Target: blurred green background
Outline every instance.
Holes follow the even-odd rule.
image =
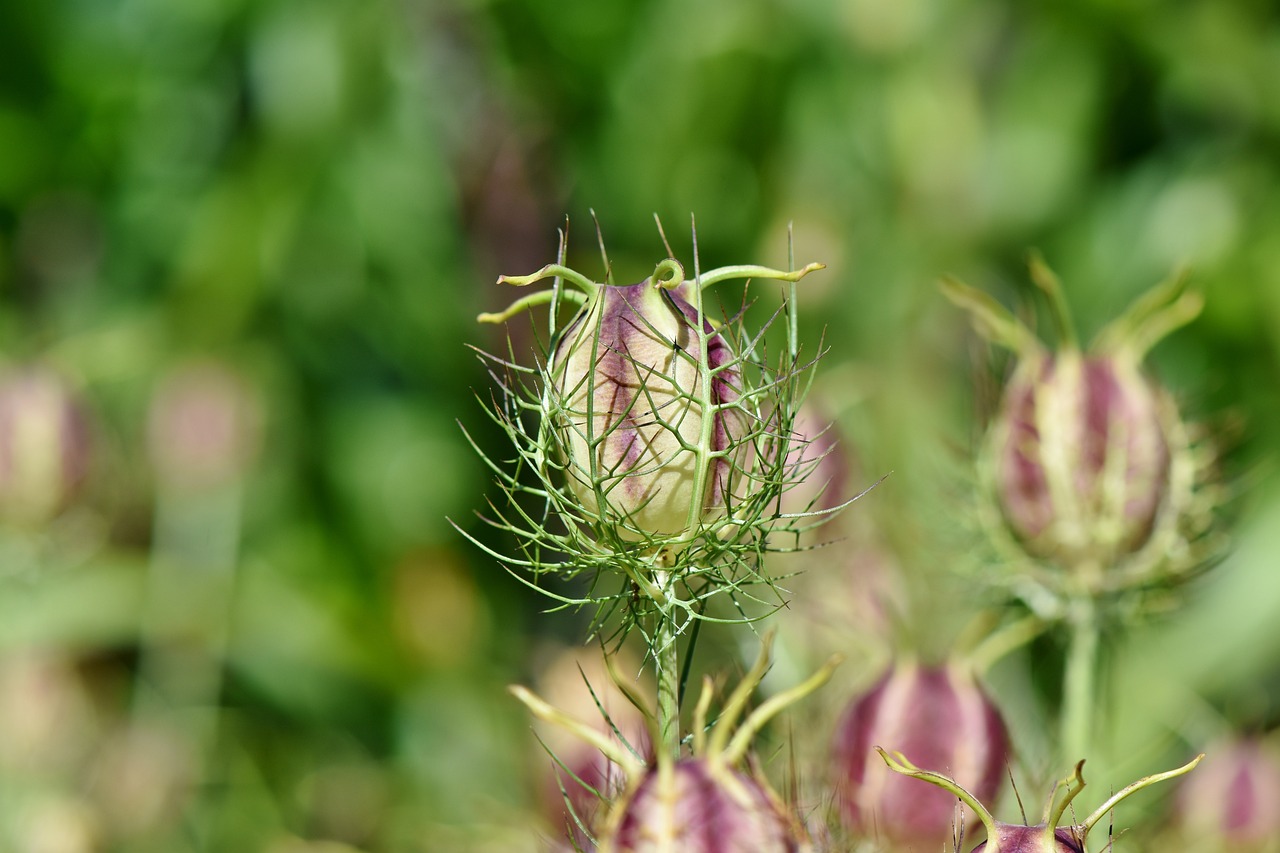
[[[472,515],[496,492],[456,422],[498,459],[504,450],[477,403],[491,381],[467,347],[504,350],[504,331],[473,323],[511,298],[492,282],[551,262],[567,214],[571,266],[603,276],[589,211],[595,209],[619,280],[640,280],[664,254],[654,213],[688,266],[692,212],[703,266],[787,263],[786,224],[794,223],[797,260],[829,265],[800,288],[805,340],[831,346],[818,381],[859,461],[858,487],[895,473],[850,513],[873,519],[908,574],[945,570],[968,495],[958,483],[992,393],[986,354],[934,283],[953,272],[1013,305],[1031,301],[1024,256],[1037,246],[1064,280],[1078,324],[1087,334],[1183,263],[1208,301],[1202,318],[1157,348],[1150,363],[1192,416],[1220,435],[1237,548],[1178,613],[1137,628],[1112,655],[1115,761],[1096,790],[1155,769],[1148,762],[1219,730],[1280,724],[1280,590],[1275,541],[1280,502],[1273,462],[1280,438],[1280,12],[1262,0],[1080,0],[1052,4],[986,0],[183,0],[53,0],[0,3],[0,340],[7,381],[46,389],[2,401],[6,520],[0,562],[0,848],[27,851],[425,851],[537,849],[540,754],[504,684],[532,677],[559,646],[581,640],[584,619],[554,614],[451,528],[447,518],[500,547]],[[73,398],[72,416],[37,414],[34,431],[17,427],[22,404]],[[965,614],[938,620],[922,647],[945,645]],[[865,683],[871,664],[855,655],[842,678]]]

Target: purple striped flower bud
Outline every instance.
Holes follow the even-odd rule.
[[[841,441],[837,425],[819,404],[807,400],[797,414],[793,428],[792,445],[786,460],[787,467],[798,474],[800,481],[782,495],[782,512],[790,514],[817,513],[829,512],[847,498],[845,491],[854,466],[847,442]]]
[[[640,780],[623,806],[614,813],[599,848],[606,853],[794,853],[809,849],[804,833],[772,790],[765,784],[714,759],[690,758],[652,769]]]
[[[242,378],[227,367],[215,362],[199,362],[181,366],[163,379],[153,399],[149,417],[149,451],[158,476],[166,485],[185,490],[201,491],[238,481],[248,468],[257,450],[261,417],[256,401]]]
[[[1008,733],[997,709],[967,670],[956,666],[933,667],[910,663],[895,665],[865,694],[852,702],[837,726],[833,750],[833,781],[845,825],[857,835],[919,845],[921,849],[938,849],[953,833],[956,798],[942,790],[931,790],[906,777],[891,772],[875,749],[881,745],[901,753],[919,766],[936,767],[951,775],[980,799],[989,801],[998,793],[1010,752]]]
[[[1051,834],[1045,825],[1028,826],[1004,824],[997,824],[996,841],[984,841],[974,848],[973,853],[989,850],[993,853],[1084,853],[1083,840],[1077,827],[1063,827],[1054,829]]]
[[[1129,358],[1085,355],[1071,350],[1024,359],[1010,380],[992,437],[998,499],[1010,530],[1028,553],[1070,569],[1084,564],[1107,565],[1142,548],[1150,538],[1169,487],[1171,462],[1165,415],[1169,409],[1162,391],[1141,373],[1137,365]]]
[[[568,484],[588,516],[618,524],[619,535],[634,541],[650,536],[681,536],[720,513],[731,490],[736,468],[733,446],[743,433],[743,414],[730,406],[739,396],[740,376],[728,343],[704,320],[707,344],[704,364],[697,327],[697,309],[677,290],[651,278],[630,286],[600,285],[553,351],[554,398],[548,408],[556,413],[567,451]]]
[[[0,516],[21,523],[37,524],[48,520],[66,508],[77,493],[88,471],[90,451],[89,430],[79,403],[62,377],[41,366],[6,371],[0,377]]]
[[[1208,757],[1198,773],[1187,778],[1181,787],[1177,801],[1177,820],[1186,842],[1197,850],[1214,851],[1256,851],[1280,849],[1280,756],[1270,744],[1254,739],[1243,739],[1208,750]]]
[[[945,282],[944,293],[970,313],[980,334],[1014,352],[1015,366],[987,438],[980,473],[986,484],[984,515],[993,540],[1014,565],[1050,568],[1039,584],[1066,596],[1099,595],[1175,578],[1203,565],[1214,544],[1209,534],[1216,497],[1209,485],[1213,455],[1196,446],[1170,395],[1143,372],[1142,363],[1151,346],[1198,315],[1204,301],[1179,276],[1151,290],[1102,330],[1086,348],[1078,343],[1060,283],[1039,258],[1032,258],[1031,276],[1052,304],[1060,334],[1057,346],[1050,346],[990,296],[954,281]]]

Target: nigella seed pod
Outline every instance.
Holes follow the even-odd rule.
[[[1141,549],[1149,540],[1170,485],[1170,455],[1166,415],[1177,417],[1164,393],[1145,376],[1131,359],[1111,356],[1086,356],[1074,350],[1025,358],[1007,385],[1002,410],[994,425],[991,440],[997,480],[996,492],[1008,526],[1028,553],[1069,568],[1089,564],[1107,564]]]
[[[973,853],[980,851],[1007,853],[1085,853],[1082,838],[1078,837],[1076,827],[1055,828],[1051,833],[1046,826],[1040,825],[1034,826],[999,824],[996,833],[996,841],[987,840],[974,847]]]
[[[34,366],[5,370],[0,377],[0,517],[21,524],[39,524],[48,521],[68,506],[78,493],[88,471],[90,452],[90,438],[86,419],[80,403],[66,381],[48,368]]]
[[[718,761],[692,757],[650,770],[633,790],[616,817],[617,827],[600,846],[603,853],[796,853],[802,849],[801,832],[779,799],[767,785]]]
[[[792,445],[786,460],[787,466],[798,474],[799,482],[782,495],[782,512],[790,514],[818,514],[830,512],[843,501],[846,487],[854,466],[846,442],[840,441],[837,424],[819,404],[807,400],[797,414],[793,428]]]
[[[744,431],[744,414],[732,406],[739,396],[740,375],[728,344],[704,318],[705,354],[697,331],[698,313],[679,288],[668,287],[674,279],[664,280],[656,276],[629,286],[599,285],[554,349],[550,366],[553,382],[548,405],[562,433],[568,484],[588,516],[615,523],[622,538],[634,541],[652,536],[680,536],[723,511],[741,455],[739,441]]]
[[[781,500],[800,474],[786,463],[790,432],[807,384],[794,317],[794,287],[777,312],[757,329],[749,329],[746,313],[708,315],[706,293],[717,284],[732,280],[796,282],[823,266],[813,263],[789,272],[750,264],[700,271],[695,276],[688,280],[679,261],[664,258],[645,281],[623,286],[593,280],[557,262],[526,276],[501,276],[498,282],[523,287],[552,279],[551,287],[529,293],[501,312],[480,314],[480,322],[501,322],[536,306],[547,306],[546,347],[534,366],[482,353],[499,385],[488,412],[514,446],[518,471],[510,472],[471,441],[495,473],[507,499],[482,520],[513,535],[520,555],[512,564],[535,576],[611,573],[627,577],[635,594],[627,608],[638,613],[655,604],[668,612],[690,572],[698,572],[703,598],[738,595],[744,576],[771,583],[758,569],[758,555],[785,534],[795,537],[816,522],[780,513]],[[574,603],[605,602],[593,582],[590,594]],[[785,346],[771,349],[764,342],[786,334]],[[562,322],[570,305],[578,308],[567,325]],[[775,318],[786,326],[768,334]],[[535,586],[566,602],[539,581]],[[531,500],[542,506],[531,514]]]
[[[249,467],[258,447],[261,419],[258,403],[243,379],[229,368],[215,362],[198,362],[180,366],[161,381],[152,400],[148,421],[148,449],[158,477],[165,486],[187,491],[203,491],[239,481]]]
[[[1183,278],[1174,278],[1145,294],[1083,349],[1077,342],[1059,281],[1038,258],[1032,258],[1031,277],[1050,300],[1060,332],[1059,345],[1051,347],[989,296],[952,280],[944,283],[945,295],[969,312],[980,334],[1014,352],[1015,365],[986,438],[978,472],[984,483],[984,520],[992,539],[1013,565],[1039,571],[1035,584],[1068,598],[1089,597],[1174,580],[1205,564],[1213,543],[1208,535],[1216,500],[1209,485],[1213,454],[1195,444],[1170,394],[1142,369],[1145,354],[1157,341],[1197,316],[1203,304],[1200,295],[1186,291]]]
[[[875,750],[878,745],[888,745],[924,766],[944,768],[984,800],[992,800],[999,789],[1010,753],[1009,738],[999,711],[966,668],[955,666],[925,666],[904,662],[891,668],[870,691],[852,702],[838,724],[833,745],[833,782],[844,824],[857,835],[920,845],[922,849],[936,849],[952,836],[955,819],[955,797],[941,790],[932,791],[890,771]]]
[[[1198,773],[1186,779],[1179,790],[1175,822],[1187,844],[1194,844],[1194,849],[1208,851],[1259,851],[1280,849],[1280,755],[1272,743],[1254,738],[1243,738],[1208,750],[1208,757]]]

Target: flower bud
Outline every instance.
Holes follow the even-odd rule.
[[[1070,569],[1087,564],[1108,565],[1141,549],[1149,539],[1170,485],[1170,454],[1165,418],[1172,410],[1162,391],[1141,373],[1137,365],[1123,356],[1092,356],[1070,350],[1024,359],[1009,382],[991,437],[999,500],[1007,525],[1027,553]]]
[[[742,413],[727,406],[739,398],[740,376],[728,343],[704,320],[707,342],[704,363],[697,326],[697,310],[678,289],[665,289],[661,282],[651,278],[630,286],[599,285],[553,351],[551,365],[555,385],[548,410],[554,411],[567,453],[568,484],[587,515],[607,523],[621,521],[617,528],[624,539],[683,535],[723,510],[735,471],[733,446],[744,432]]]
[[[36,524],[47,521],[67,507],[79,490],[88,468],[90,444],[87,424],[78,402],[62,377],[43,367],[29,367],[5,372],[0,377],[0,516],[19,523]]]
[[[540,722],[537,726],[539,749],[538,761],[545,766],[542,790],[542,810],[566,849],[592,849],[589,836],[581,828],[594,826],[605,804],[616,799],[629,783],[625,767],[561,727]],[[556,655],[540,679],[545,696],[556,708],[580,720],[590,720],[593,728],[619,748],[647,760],[653,752],[644,716],[610,679],[601,657],[570,649]],[[625,654],[614,665],[618,671],[633,671],[639,664]]]
[[[1044,344],[1033,331],[987,295],[952,280],[944,285],[945,294],[969,312],[981,334],[1014,352],[1015,366],[987,438],[980,473],[986,484],[985,520],[991,537],[1014,565],[1051,569],[1039,577],[1037,585],[1065,597],[1096,596],[1174,579],[1204,565],[1213,541],[1208,535],[1215,499],[1208,483],[1212,455],[1195,445],[1169,394],[1144,374],[1141,365],[1148,350],[1165,335],[1198,316],[1203,300],[1179,276],[1153,289],[1103,329],[1085,349],[1078,344],[1059,281],[1038,258],[1032,258],[1031,275],[1053,306],[1061,337],[1055,348]]]
[[[149,416],[149,450],[159,478],[167,485],[192,491],[206,490],[237,481],[248,467],[257,449],[260,415],[256,401],[241,378],[226,367],[213,361],[184,365],[164,378],[153,399]]]
[[[691,758],[655,768],[647,772],[615,815],[600,843],[604,853],[789,853],[809,849],[803,832],[768,785],[713,759]]]
[[[799,481],[782,495],[782,512],[788,514],[819,513],[829,512],[846,499],[845,490],[854,466],[846,442],[841,440],[836,423],[819,404],[807,400],[799,409],[793,426],[791,446],[786,459],[786,466],[798,474]]]
[[[1244,739],[1208,750],[1208,757],[1198,773],[1188,777],[1179,790],[1176,821],[1187,844],[1197,850],[1214,851],[1258,851],[1280,849],[1280,756],[1270,744],[1254,739]]]
[[[990,850],[1000,853],[1084,853],[1083,840],[1079,835],[1077,827],[1058,827],[1050,834],[1045,825],[1028,826],[1004,824],[997,824],[996,840],[994,844],[990,839],[981,843],[974,848],[973,853]]]
[[[883,745],[901,753],[921,766],[942,768],[983,801],[995,798],[1011,751],[1007,731],[998,711],[966,669],[955,666],[931,667],[909,663],[893,666],[869,692],[852,702],[837,726],[833,750],[833,784],[838,796],[842,818],[849,829],[858,835],[920,845],[920,849],[938,849],[953,834],[956,798],[942,790],[929,790],[911,779],[891,772],[874,748]]]

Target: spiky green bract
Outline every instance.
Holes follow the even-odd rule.
[[[626,287],[592,281],[558,262],[528,276],[500,278],[519,287],[548,280],[550,287],[482,320],[496,322],[533,307],[548,306],[547,334],[534,358],[483,354],[496,389],[486,411],[510,441],[512,456],[499,461],[481,453],[504,493],[483,519],[514,542],[514,553],[501,553],[477,542],[521,580],[563,607],[594,607],[595,627],[613,625],[617,637],[639,627],[652,653],[662,652],[696,620],[740,622],[758,619],[785,603],[781,589],[760,568],[766,552],[796,549],[801,533],[819,524],[831,510],[782,513],[780,497],[803,480],[818,460],[795,465],[793,433],[794,417],[809,382],[813,359],[802,359],[794,325],[795,282],[822,266],[814,263],[792,272],[743,265],[699,272],[695,248],[695,271],[690,279],[675,259],[662,260],[648,279]],[[733,312],[709,311],[703,297],[711,286],[729,279],[769,279],[790,283],[762,327],[748,328],[748,298]],[[561,305],[579,306],[573,320],[561,327]],[[781,318],[785,334],[769,335],[769,327]]]

